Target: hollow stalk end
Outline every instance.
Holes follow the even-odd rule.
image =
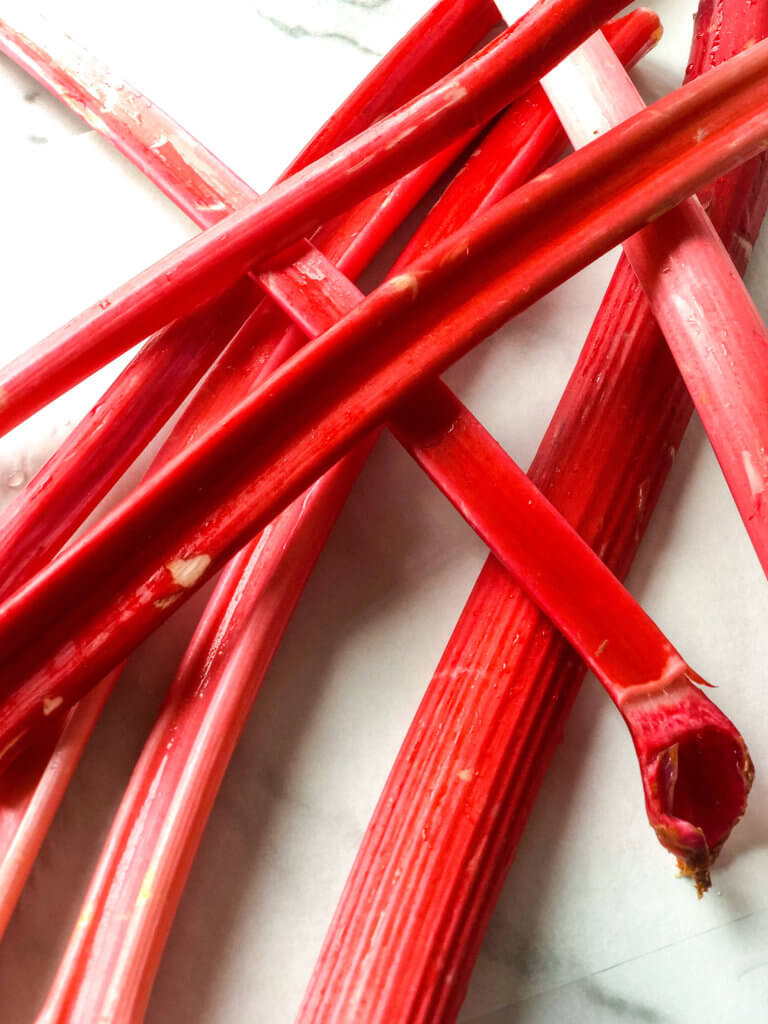
[[[676,856],[681,874],[692,879],[700,898],[711,886],[710,869],[731,832],[744,813],[754,776],[754,767],[744,740],[729,719],[705,696],[696,684],[705,682],[687,667],[678,676],[656,688],[644,687],[635,697],[630,690],[622,704],[622,711],[632,734],[640,765],[648,817],[662,845]]]

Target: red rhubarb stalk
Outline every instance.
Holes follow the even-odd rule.
[[[298,1018],[303,1022],[360,1018],[370,1022],[456,1020],[480,946],[541,783],[561,737],[586,667],[493,558],[488,558],[405,739],[365,835],[327,935]],[[621,259],[581,356],[531,468],[533,480],[620,577],[627,574],[691,415],[692,403],[627,259]],[[765,154],[719,181],[700,198],[742,273],[768,205],[768,166]],[[745,6],[741,0],[707,1],[698,10],[689,78],[741,51],[745,44],[768,34],[768,2]],[[705,763],[702,781],[717,795],[718,783]],[[478,685],[478,681],[495,680],[499,685]]]
[[[0,599],[7,597],[49,561],[83,522],[188,395],[261,298],[255,281],[246,278],[225,296],[159,332],[143,348],[14,501],[0,516]],[[342,267],[358,274],[457,154],[452,146],[422,167],[318,233],[317,243]],[[296,349],[303,339],[293,331],[288,339],[289,321],[273,304],[266,304],[250,317],[234,348],[247,352],[250,369],[248,378],[239,377],[240,394],[247,394],[244,384],[260,379],[275,360]],[[337,272],[327,257],[307,244],[296,264],[310,278],[321,302],[338,311],[338,300],[324,278]],[[295,289],[295,277],[286,268],[259,277],[259,284],[282,300],[286,292]],[[233,354],[229,345],[222,359],[228,366]],[[230,387],[226,408],[234,399]]]
[[[134,772],[83,905],[82,912],[40,1020],[54,1022],[78,1015],[113,1020],[141,1015],[186,876],[225,769],[277,644],[368,447],[364,445],[330,472],[230,563],[212,598],[163,709]],[[488,190],[499,196],[504,185],[511,187],[562,142],[562,134],[543,93],[538,89],[518,104],[489,133],[401,257],[393,274],[446,234],[446,225],[458,225],[485,205]],[[650,12],[640,10],[606,29],[624,59],[637,58],[658,35],[658,19]],[[163,899],[141,897],[150,891],[162,891]]]
[[[0,599],[4,598],[44,565],[82,523],[183,400],[241,324],[259,296],[259,290],[246,279],[224,298],[166,329],[151,340],[0,518]],[[179,125],[134,88],[101,71],[68,37],[55,34],[43,20],[45,47],[0,20],[0,46],[21,60],[22,65],[68,100],[83,117],[97,125],[139,168],[150,167],[153,177],[172,198],[187,196],[181,207],[204,228],[259,197]],[[372,197],[319,233],[316,242],[340,267],[354,276],[364,268],[383,243],[451,162],[456,151],[450,147],[377,197]],[[454,55],[459,31],[465,48],[474,46],[496,20],[493,8],[480,0],[480,13],[465,4],[465,16],[434,10],[395,49],[407,63],[424,48],[421,30],[435,29],[436,48],[429,65],[437,78]],[[389,111],[408,86],[402,70],[389,84],[384,77],[392,64],[391,56],[368,78],[378,85],[374,104],[369,83],[362,83],[360,102],[346,101],[353,127],[359,124],[358,105],[363,102],[372,119]],[[289,326],[284,317],[263,309],[248,326],[249,350],[255,374],[261,375]],[[326,258],[307,244],[297,251],[303,272],[314,277],[333,271]],[[262,286],[283,298],[295,284],[287,268],[264,275]],[[335,117],[333,134],[325,128],[318,137],[329,144],[346,140],[345,120]],[[336,296],[327,287],[323,296],[333,310],[337,307]],[[437,16],[446,13],[450,29],[448,34]],[[161,159],[153,140],[164,138]],[[109,96],[109,110],[98,112]],[[53,54],[63,50],[63,65]],[[422,85],[422,70],[413,79]],[[307,155],[317,152],[318,140]],[[189,164],[179,154],[189,154]]]
[[[96,687],[49,733],[43,732],[3,776],[0,803],[0,936],[4,930],[20,896],[41,845],[92,732],[95,723],[118,675],[116,670]]]
[[[0,717],[0,740],[8,757],[32,726],[59,712],[121,658],[229,556],[384,415],[422,375],[434,374],[519,310],[692,189],[761,149],[768,103],[768,48],[762,44],[662,101],[529,184],[376,291],[338,325],[294,357],[214,429],[167,466],[0,609],[0,642],[7,653],[3,673],[9,692]],[[464,410],[460,430],[443,418],[437,436],[415,397],[397,425],[427,470],[476,498],[462,510],[595,669],[628,719],[650,774],[659,768],[653,692],[641,700],[626,699],[627,688],[668,680],[683,702],[697,700],[703,723],[716,721],[718,713],[686,679],[684,662],[620,586],[510,462],[487,446],[477,455],[478,426]],[[692,826],[678,823],[680,854],[695,861],[705,844]],[[428,391],[437,413],[455,414],[455,399],[438,384]],[[577,600],[561,582],[564,563],[581,578],[589,600]],[[730,772],[744,795],[749,773],[735,761]],[[664,817],[664,793],[656,794],[658,815]],[[30,630],[35,632],[34,651],[23,643]],[[705,125],[705,142],[690,144]],[[548,557],[529,563],[534,550]]]
[[[701,205],[692,198],[626,241],[623,247],[660,324],[706,430],[763,569],[768,573],[768,402],[768,331]],[[550,74],[543,83],[575,145],[582,145],[602,131],[644,108],[643,100],[599,32]]]
[[[540,0],[518,23],[457,70],[409,103],[279,185],[243,209],[227,217],[129,281],[44,340],[0,373],[0,430],[6,430],[147,335],[222,293],[251,268],[265,265],[271,258],[339,213],[381,189],[481,125],[536,82],[539,77],[621,8],[623,0]]]
[[[224,300],[175,324],[152,339],[0,520],[0,562],[4,567],[0,595],[7,595],[40,568],[70,537],[183,398],[240,320],[257,289],[243,284]],[[67,38],[45,29],[45,49],[0,20],[0,48],[21,59],[23,66],[102,128],[137,165],[153,167],[153,176],[173,198],[187,196],[183,208],[205,227],[256,194],[161,110],[128,85],[109,77]],[[0,935],[4,929],[48,827],[116,677],[115,673],[68,718],[57,743],[57,729],[49,730],[0,781]],[[436,78],[478,41],[498,19],[494,5],[478,0],[472,3],[440,3],[393,48],[292,165],[292,170],[348,137],[366,116],[372,119],[391,109],[425,84],[422,65],[413,66],[414,58],[429,54],[429,74]],[[217,407],[212,395],[221,387],[228,403],[247,392],[283,351],[297,347],[296,332],[287,330],[284,315],[263,302],[190,405],[165,449],[166,456],[182,448]],[[318,235],[317,243],[345,269],[356,274],[453,157],[450,148],[378,197],[365,202]],[[645,46],[653,25],[635,18],[622,34],[636,51]],[[96,115],[107,90],[115,101],[104,114],[106,125]],[[167,139],[161,161],[148,143],[162,135]]]
[[[0,599],[10,595],[56,554],[181,404],[249,314],[258,295],[255,285],[247,280],[222,303],[214,303],[155,335],[144,347],[13,502],[0,515]]]

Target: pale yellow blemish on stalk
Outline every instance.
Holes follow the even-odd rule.
[[[0,409],[4,408],[7,404],[8,400],[7,391],[4,389],[0,388]]]
[[[154,866],[150,866],[145,875],[136,902],[136,906],[142,906],[148,902],[151,898],[155,872]]]
[[[662,25],[659,25],[654,31],[651,36],[651,41],[654,45],[658,43],[662,38],[664,34],[664,29]]]
[[[45,697],[43,700],[43,713],[45,717],[53,713],[56,709],[62,705],[64,699],[60,696],[54,697]]]
[[[155,607],[162,610],[172,605],[179,599],[180,595],[179,593],[156,599],[153,603]]]
[[[472,773],[470,769],[463,769],[457,772],[457,777],[464,782],[468,782],[472,780]]]
[[[403,273],[392,278],[389,283],[389,286],[392,291],[409,291],[413,299],[417,297],[419,290],[419,282],[416,276],[410,273]]]
[[[185,589],[192,588],[205,573],[211,562],[211,557],[205,553],[185,558],[175,559],[165,565],[175,584]]]
[[[78,919],[76,924],[76,928],[81,930],[87,928],[93,919],[95,910],[94,904],[90,902],[85,906]]]
[[[601,642],[595,653],[595,657],[600,657],[605,651],[608,645],[608,639],[606,639]]]
[[[103,131],[104,127],[104,121],[98,114],[79,103],[78,103],[76,108],[78,113],[88,124],[92,128],[98,131]]]
[[[0,762],[4,758],[7,753],[19,742],[24,734],[24,732],[20,733],[13,739],[4,747],[0,751]]]

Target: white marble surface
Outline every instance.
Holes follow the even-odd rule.
[[[462,1019],[485,1024],[630,1021],[639,1024],[763,1020],[768,1002],[768,898],[764,888],[768,810],[762,767],[768,762],[768,724],[762,702],[768,659],[768,590],[699,426],[691,428],[629,583],[632,589],[699,671],[721,684],[717,701],[742,727],[759,768],[750,808],[716,871],[713,892],[699,904],[647,827],[633,755],[623,726],[593,680],[587,682],[538,804],[483,947]],[[276,1024],[292,1019],[355,851],[393,757],[483,559],[482,545],[391,440],[384,439],[363,474],[293,620],[224,784],[171,935],[147,1017],[151,1023]],[[135,0],[128,10],[93,0],[49,0],[40,6],[174,114],[254,184],[262,189],[376,59],[427,6],[426,0],[224,0],[201,8],[174,0]],[[106,147],[3,60],[0,64],[0,108],[3,133],[0,355],[3,361],[191,233],[192,227]],[[30,1022],[49,983],[122,788],[200,605],[200,599],[134,657],[88,749],[0,950],[0,1019],[3,1024]],[[569,373],[615,259],[609,256],[548,298],[452,371],[450,381],[516,458],[528,462]],[[6,502],[104,385],[104,374],[0,442],[0,490]],[[668,35],[636,76],[648,99],[679,82],[687,50],[693,4],[663,0],[659,7]],[[764,313],[768,314],[768,240],[757,246],[749,281]]]

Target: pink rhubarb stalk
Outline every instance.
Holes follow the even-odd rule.
[[[0,430],[6,430],[141,339],[225,291],[253,267],[263,267],[274,256],[336,215],[407,173],[481,125],[527,89],[622,6],[623,0],[540,0],[529,13],[476,56],[409,103],[274,188],[265,195],[211,227],[116,290],[30,350],[0,373]]]
[[[699,201],[692,197],[624,243],[624,249],[662,329],[701,418],[764,571],[768,572],[768,376],[768,331]],[[643,100],[599,32],[544,79],[543,84],[575,145],[581,145],[643,108]]]
[[[3,668],[9,691],[0,720],[0,738],[9,756],[30,728],[76,698],[164,618],[228,556],[400,400],[422,375],[431,375],[557,283],[698,185],[758,152],[764,143],[768,88],[768,48],[762,44],[662,101],[528,185],[379,289],[333,329],[298,354],[222,422],[158,474],[0,609],[0,642],[7,655]],[[676,726],[695,724],[741,755],[722,768],[734,788],[728,814],[739,817],[750,778],[748,758],[734,729],[690,682],[684,662],[619,584],[441,384],[418,389],[398,411],[396,431],[435,479],[474,497],[462,511],[593,667],[625,715],[638,745],[649,801],[668,830],[667,842],[695,868],[707,847],[693,823],[677,819],[666,802],[670,791],[653,789],[656,773],[665,769]],[[665,684],[683,707],[693,703],[691,718],[666,717],[671,730],[662,734],[657,708]],[[729,827],[724,814],[707,838],[722,841]],[[579,598],[562,582],[570,577],[582,581]],[[33,629],[36,650],[24,649],[23,636]],[[705,127],[706,143],[690,144]]]
[[[229,564],[212,598],[163,709],[134,772],[83,905],[81,916],[40,1019],[51,1022],[80,1016],[111,1020],[132,1019],[142,1012],[182,888],[225,769],[277,644],[369,445],[361,446],[356,455],[346,458]],[[544,95],[539,88],[507,113],[484,140],[398,262],[394,273],[486,204],[489,191],[497,197],[520,182],[562,142],[562,132]],[[639,10],[605,29],[624,60],[637,59],[659,35],[657,18],[651,12]]]
[[[492,556],[480,575],[396,759],[349,876],[298,1016],[302,1023],[360,1018],[370,1022],[456,1020],[489,919],[515,856],[520,837],[586,671],[585,666]],[[530,471],[535,482],[620,577],[627,574],[692,412],[692,402],[627,259],[621,259],[586,344]],[[742,273],[768,205],[768,164],[765,154],[717,182],[700,197]],[[768,34],[768,1],[746,6],[742,0],[704,1],[697,16],[689,78],[741,51],[745,44]],[[713,787],[707,798],[714,805],[720,782],[705,762],[701,783]]]
[[[0,562],[4,567],[0,595],[5,596],[31,576],[70,537],[176,407],[246,313],[259,289],[245,282],[227,298],[175,324],[152,339],[0,519]],[[152,170],[152,177],[203,227],[253,198],[256,194],[182,128],[137,91],[108,75],[70,40],[47,29],[44,47],[0,20],[0,46],[103,131],[140,167]],[[7,923],[57,807],[117,675],[113,674],[61,724],[47,731],[0,780],[0,935]],[[362,119],[379,117],[425,84],[421,59],[428,55],[429,73],[436,78],[477,43],[498,20],[495,6],[482,0],[456,4],[442,0],[383,59],[290,167],[295,170],[362,127]],[[165,452],[179,451],[212,411],[210,396],[219,387],[230,404],[235,394],[244,396],[280,353],[297,345],[296,331],[287,330],[285,316],[264,302],[220,361],[226,374],[214,373],[189,407]],[[373,197],[318,234],[317,243],[352,274],[357,273],[453,157],[451,147],[378,197]],[[634,17],[624,32],[626,44],[641,50],[653,28],[647,19]],[[108,91],[120,100],[99,116],[100,104]],[[151,144],[160,136],[166,139],[161,158]]]
[[[248,205],[256,196],[245,182],[131,84],[119,78],[46,19],[35,18],[30,25],[0,18],[0,50],[113,144],[199,226],[210,226],[227,214]],[[462,61],[502,21],[494,0],[439,0],[383,58],[333,114],[281,176],[281,180],[305,168],[369,127],[373,121],[407,103]]]

